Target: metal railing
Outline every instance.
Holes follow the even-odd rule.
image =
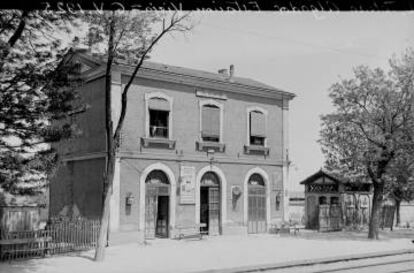
[[[28,258],[37,257],[45,257],[43,256],[90,249],[95,248],[99,232],[100,224],[99,220],[92,220],[79,219],[75,220],[68,220],[52,221],[47,225],[45,229],[31,231],[1,232],[0,241],[0,260],[3,261]]]
[[[150,128],[150,137],[167,138],[169,137],[168,131],[168,127],[164,126],[155,126],[151,125]]]

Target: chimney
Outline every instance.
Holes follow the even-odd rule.
[[[230,70],[229,80],[230,82],[233,81],[234,71],[234,66],[232,63],[230,66],[229,72]]]
[[[218,72],[219,74],[224,76],[228,76],[228,70],[226,69],[219,69]]]

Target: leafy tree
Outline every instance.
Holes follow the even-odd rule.
[[[332,85],[329,94],[335,109],[333,113],[322,116],[322,126],[320,143],[326,158],[326,166],[331,172],[335,172],[356,182],[369,181],[373,183],[374,188],[372,210],[370,218],[368,237],[372,239],[378,239],[378,230],[381,207],[386,186],[389,182],[387,175],[393,163],[398,156],[412,150],[414,146],[414,123],[413,106],[414,54],[413,50],[408,50],[400,59],[394,58],[390,60],[391,70],[387,73],[378,68],[373,70],[365,66],[360,66],[354,69],[354,78],[346,79]]]
[[[64,36],[70,34],[76,25],[74,14],[61,14],[32,10],[0,10],[0,153],[0,186],[12,193],[33,193],[46,183],[46,176],[53,172],[58,161],[57,153],[49,144],[72,136],[75,130],[69,123],[64,121],[70,113],[77,109],[74,103],[76,95],[73,91],[79,81],[67,76],[76,72],[74,67],[63,64],[62,57],[67,49],[62,41]],[[62,120],[59,124],[52,124],[50,120]]]
[[[396,157],[394,161],[391,165],[387,177],[388,180],[385,187],[386,196],[393,199],[395,202],[395,207],[396,225],[399,226],[401,221],[400,220],[400,206],[402,201],[410,202],[410,201],[414,200],[414,151],[410,151]]]
[[[113,183],[116,153],[120,142],[120,137],[127,108],[127,99],[128,91],[132,84],[144,61],[148,58],[150,53],[154,47],[166,34],[170,34],[176,32],[184,32],[190,30],[190,27],[185,24],[189,14],[179,15],[177,12],[173,13],[159,13],[131,11],[109,11],[102,14],[92,13],[86,17],[90,30],[87,35],[87,42],[91,48],[93,48],[106,54],[107,61],[106,65],[105,92],[107,156],[104,183],[103,210],[101,216],[101,226],[95,254],[95,261],[102,261],[104,258],[104,252],[108,230],[109,218],[109,207]],[[121,95],[121,107],[119,116],[112,116],[111,109],[111,102],[112,98],[111,89],[111,82],[112,66],[119,60],[127,61],[130,65],[134,67],[133,72],[127,83],[123,88]]]

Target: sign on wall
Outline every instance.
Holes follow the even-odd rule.
[[[183,166],[181,168],[181,172],[180,193],[180,204],[195,204],[195,167]]]

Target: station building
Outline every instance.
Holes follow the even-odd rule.
[[[116,163],[110,214],[110,233],[114,241],[142,240],[155,237],[176,238],[179,227],[202,225],[201,230],[210,235],[258,233],[268,232],[272,224],[279,223],[288,217],[288,110],[293,94],[250,79],[237,77],[234,66],[213,73],[161,64],[146,61],[138,74],[128,94],[128,106],[122,133],[120,147],[116,154]],[[80,216],[88,218],[99,218],[102,208],[103,179],[106,156],[105,125],[105,60],[100,56],[92,54],[85,50],[72,50],[69,55],[70,60],[79,64],[84,83],[79,90],[82,100],[90,106],[84,113],[74,113],[71,118],[83,133],[80,137],[62,142],[57,146],[63,162],[50,183],[50,216]],[[130,78],[133,68],[130,64],[119,61],[113,66],[112,83],[112,114],[116,123],[120,114],[121,90]]]

